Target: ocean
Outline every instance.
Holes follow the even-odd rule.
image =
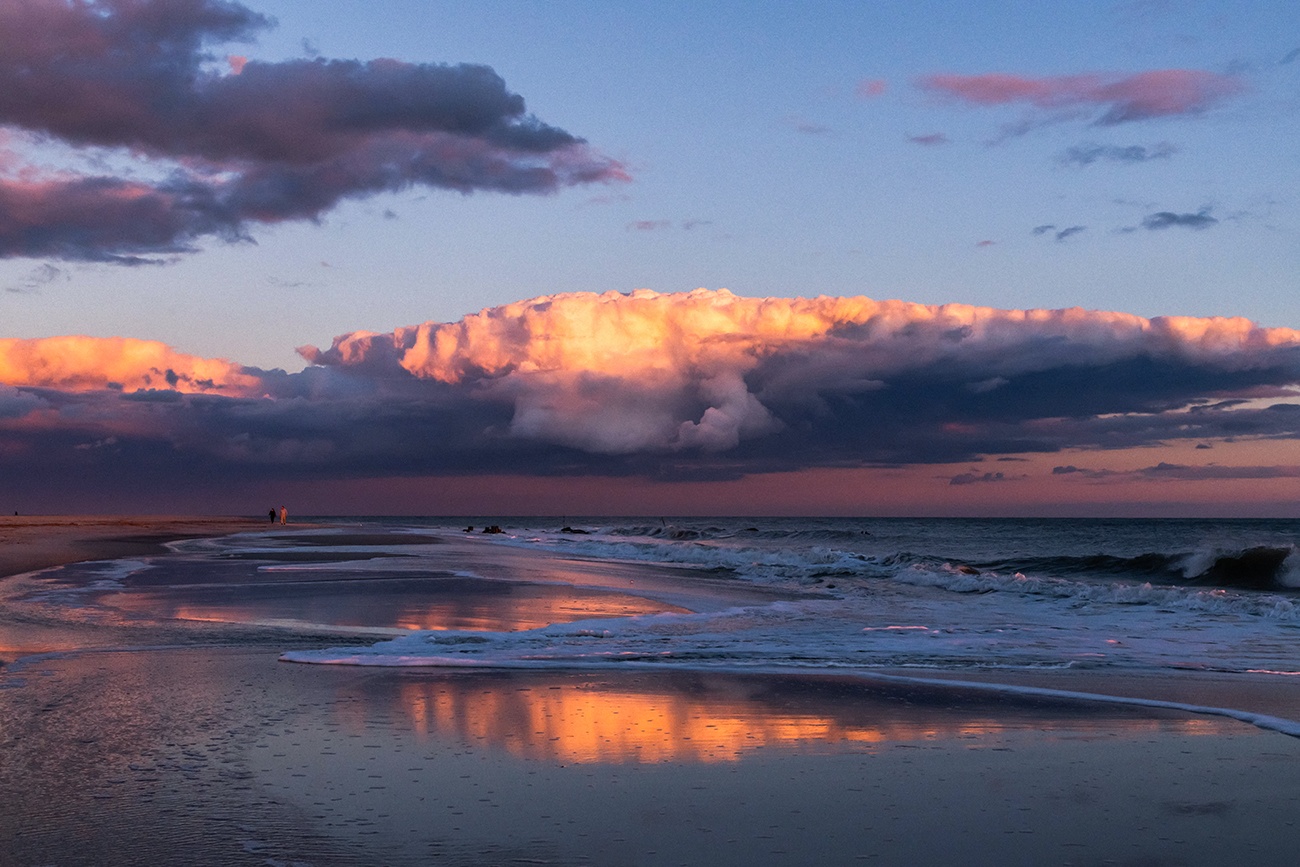
[[[328,518],[331,529],[268,528],[266,532],[175,543],[173,557],[73,565],[48,574],[53,586],[40,600],[104,618],[121,611],[137,622],[153,611],[175,621],[212,622],[372,637],[333,647],[291,650],[286,661],[335,664],[522,667],[643,666],[691,669],[852,671],[857,669],[978,670],[1024,669],[1197,670],[1300,675],[1300,520],[694,518]]]
[[[0,674],[0,800],[0,862],[24,864],[719,864],[885,864],[1292,863],[1294,848],[1286,831],[1300,802],[1300,597],[1295,572],[1300,521],[480,517],[327,519],[169,544],[167,554],[59,566],[6,582],[0,604],[8,650]]]

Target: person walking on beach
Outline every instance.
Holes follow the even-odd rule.
[[[273,506],[268,512],[270,521],[273,525],[276,520],[276,511]]]
[[[287,525],[287,507],[283,506],[280,509],[280,525]]]

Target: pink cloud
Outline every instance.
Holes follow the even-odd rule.
[[[634,231],[652,231],[670,228],[671,222],[667,220],[641,220],[628,223],[627,228]]]
[[[867,79],[858,83],[855,89],[856,96],[863,99],[870,99],[878,97],[884,94],[887,90],[888,85],[886,81],[882,79]]]
[[[214,74],[207,69],[217,44],[250,40],[274,22],[233,0],[26,0],[0,4],[0,126],[76,148],[126,148],[166,178],[149,183],[128,177],[76,175],[37,177],[12,163],[0,140],[0,168],[28,183],[0,187],[0,258],[19,256],[130,262],[144,255],[193,250],[197,237],[246,238],[252,224],[317,218],[343,201],[418,186],[469,192],[548,193],[569,185],[628,180],[624,166],[596,152],[582,139],[536,118],[491,67],[470,64],[408,63],[389,59],[252,61],[239,54],[224,55],[232,75]]]
[[[1041,109],[1104,108],[1104,112],[1097,122],[1106,125],[1156,118],[1198,114],[1244,91],[1245,86],[1238,77],[1199,70],[1168,69],[1148,71],[1126,76],[1099,73],[1035,78],[1003,73],[974,75],[936,74],[923,77],[917,81],[918,87],[961,101],[981,106],[1025,104]]]

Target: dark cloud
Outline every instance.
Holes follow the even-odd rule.
[[[1279,62],[1280,65],[1285,65],[1295,61],[1297,57],[1300,57],[1300,48],[1296,48],[1287,53]]]
[[[1053,468],[1053,474],[1076,474],[1082,478],[1093,480],[1195,481],[1234,480],[1257,480],[1283,478],[1300,478],[1300,466],[1284,465],[1267,465],[1227,466],[1215,464],[1203,465],[1185,465],[1159,461],[1158,464],[1133,470],[1085,469],[1072,466]]]
[[[463,192],[547,193],[563,186],[625,177],[619,164],[593,153],[581,139],[528,115],[523,101],[489,66],[318,59],[267,63],[232,57],[227,69],[213,72],[211,45],[250,39],[273,22],[238,3],[221,0],[33,0],[0,5],[0,124],[85,148],[126,149],[149,158],[170,174],[160,182],[113,177],[22,176],[0,179],[0,256],[31,256],[131,262],[141,256],[188,251],[198,237],[242,238],[251,224],[317,218],[342,200],[423,185]]]
[[[981,483],[990,483],[1008,481],[1011,477],[1007,477],[1003,472],[991,472],[979,473],[975,471],[970,471],[965,473],[959,474],[954,476],[949,479],[949,486],[957,486]]]
[[[1059,162],[1064,165],[1086,166],[1101,161],[1127,163],[1140,163],[1156,160],[1166,160],[1177,152],[1177,148],[1165,141],[1150,147],[1135,145],[1126,146],[1087,144],[1070,147],[1059,157]]]
[[[39,266],[11,286],[6,287],[5,292],[17,294],[30,294],[38,292],[40,288],[54,282],[70,280],[70,275],[67,271],[52,264],[46,263]]]
[[[1054,224],[1045,224],[1034,227],[1031,231],[1035,235],[1041,235],[1051,233],[1057,242],[1061,242],[1075,235],[1086,231],[1087,227],[1080,225],[1075,225],[1060,229]]]
[[[933,146],[947,144],[950,140],[946,134],[938,132],[921,135],[908,136],[908,141],[917,144],[925,146]]]
[[[254,370],[227,362],[180,355],[160,345],[80,338],[1,342],[0,469],[14,483],[39,484],[38,477],[171,472],[234,479],[413,476],[428,474],[635,475],[655,479],[715,479],[797,468],[962,463],[1002,456],[1300,436],[1300,407],[1287,402],[1300,378],[1300,334],[1234,320],[1148,319],[1098,311],[1005,311],[956,305],[937,307],[856,298],[752,299],[705,291],[669,296],[641,292],[547,296],[483,311],[453,323],[427,323],[386,334],[358,332],[301,353],[316,365],[298,373]],[[1112,471],[1060,466],[1054,474],[1101,478]],[[973,470],[952,484],[998,481]]]
[[[1208,208],[1192,213],[1177,213],[1166,211],[1158,212],[1145,217],[1141,222],[1141,227],[1150,230],[1161,230],[1176,227],[1181,227],[1199,230],[1208,228],[1217,224],[1219,220],[1210,215]]]
[[[806,135],[823,136],[829,136],[834,135],[835,131],[831,127],[811,121],[801,117],[794,116],[787,119],[787,123],[795,130]]]

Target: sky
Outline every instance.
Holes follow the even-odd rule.
[[[0,7],[0,511],[259,512],[282,500],[298,513],[441,514],[1300,515],[1300,10],[1293,3],[1144,0],[1109,2],[439,2],[435,0],[25,0]]]

